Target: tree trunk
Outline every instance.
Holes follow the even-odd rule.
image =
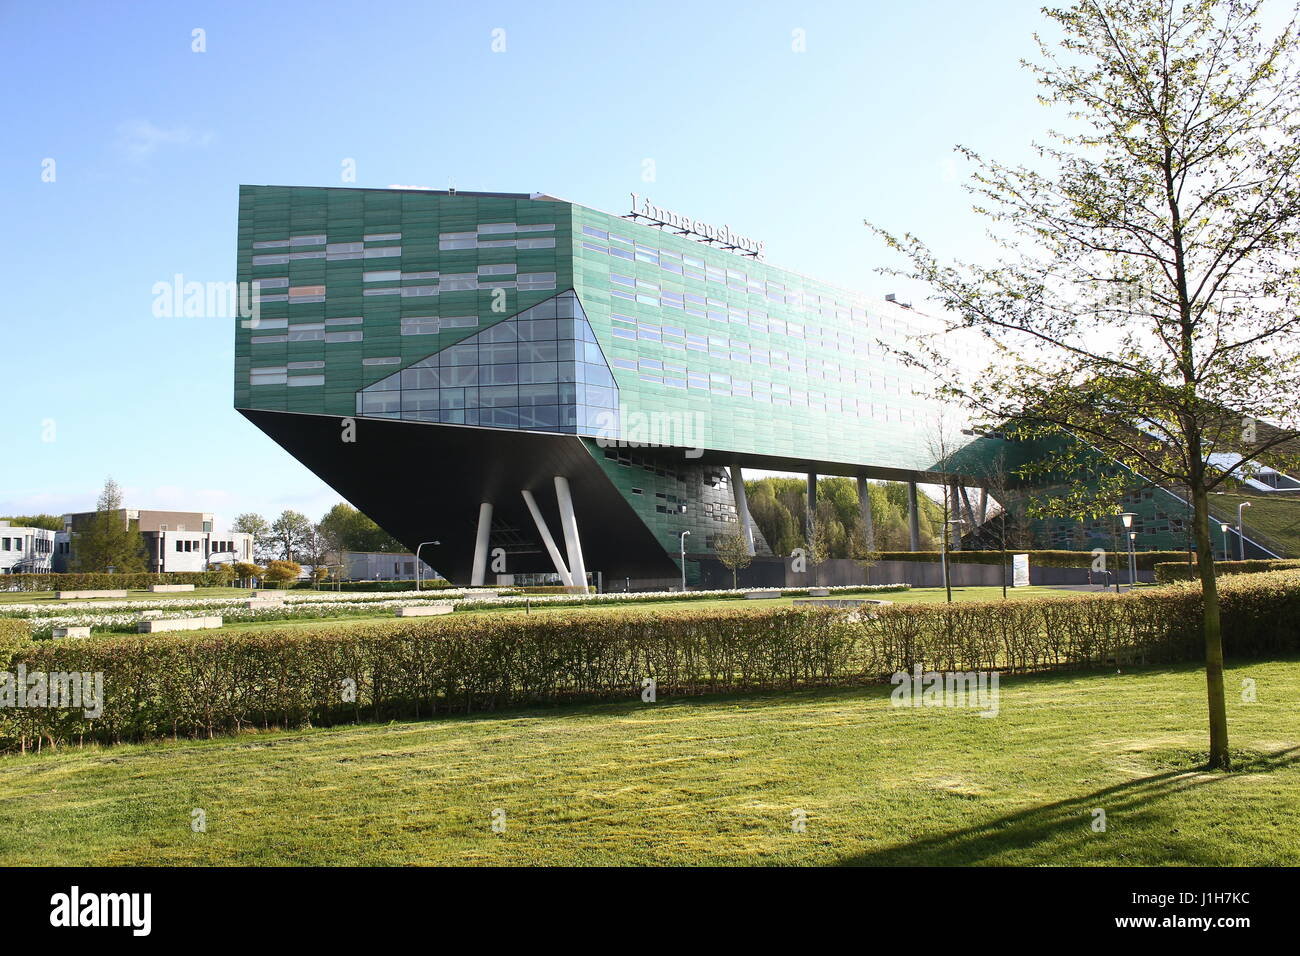
[[[1202,588],[1207,687],[1210,736],[1208,768],[1213,769],[1230,769],[1230,764],[1224,680],[1224,662],[1221,631],[1221,621],[1212,543],[1210,535],[1208,497],[1203,481],[1198,477],[1193,484],[1194,525],[1198,570]]]

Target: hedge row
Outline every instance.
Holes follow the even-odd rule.
[[[80,709],[0,709],[0,748],[21,749],[55,743],[209,735],[252,727],[324,724],[600,699],[638,699],[645,678],[654,678],[660,695],[862,684],[911,668],[966,671],[993,668],[1007,672],[1201,659],[1200,594],[1195,584],[1176,584],[1133,595],[1069,596],[1019,601],[883,607],[870,616],[839,608],[631,611],[617,615],[501,615],[199,635],[168,634],[27,643],[11,655],[10,666],[34,672],[103,672],[106,702],[100,719],[86,719]],[[1300,651],[1300,572],[1273,572],[1226,581],[1222,586],[1225,652],[1239,658]]]
[[[86,590],[123,590],[143,589],[152,584],[193,584],[199,587],[214,587],[223,585],[227,582],[220,571],[207,572],[133,573],[25,573],[0,576],[0,589],[25,591]]]
[[[1008,548],[1007,559],[1009,565],[1012,554],[1023,553],[1029,555],[1031,567],[1086,568],[1092,566],[1093,556],[1091,550],[1080,551],[1062,550],[1026,550]],[[1182,561],[1186,563],[1187,551],[1137,551],[1134,556],[1138,570],[1152,570],[1157,563]],[[1002,551],[974,550],[948,551],[948,559],[954,563],[999,564],[1002,559]],[[943,557],[941,551],[928,551],[908,552],[895,551],[877,553],[878,561],[897,561],[940,562]],[[1111,549],[1107,549],[1108,564],[1118,557],[1119,567],[1128,568],[1127,552],[1122,550],[1116,555]]]
[[[1236,561],[1215,561],[1214,566],[1217,575],[1227,575],[1295,569],[1300,569],[1300,560],[1275,560],[1253,559]],[[1158,563],[1155,568],[1157,582],[1163,583],[1196,580],[1195,566],[1191,567],[1184,561],[1180,563]]]

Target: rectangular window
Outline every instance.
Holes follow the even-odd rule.
[[[338,318],[332,318],[326,319],[325,325],[328,327],[359,325],[363,324],[363,317],[342,317]]]
[[[411,335],[417,335],[436,334],[439,330],[440,322],[438,317],[403,317],[400,321],[400,334],[404,336]]]
[[[381,282],[398,281],[402,278],[402,274],[400,270],[386,270],[384,271],[368,271],[363,273],[363,282]]]
[[[364,333],[359,330],[352,330],[348,331],[326,332],[325,339],[326,343],[357,342],[362,341],[364,337]]]
[[[320,386],[324,384],[325,380],[325,375],[310,375],[306,376],[290,376],[287,383],[290,387],[296,386]]]
[[[399,231],[394,233],[385,233],[367,234],[362,237],[365,242],[380,241],[401,241],[402,235]]]
[[[362,359],[362,366],[379,366],[400,364],[400,357],[393,356],[391,357],[370,357]]]
[[[375,258],[396,257],[400,256],[402,251],[400,246],[391,246],[387,247],[367,247],[364,252],[364,258],[368,259]]]

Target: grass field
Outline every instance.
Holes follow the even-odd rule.
[[[998,717],[986,720],[970,710],[892,708],[888,687],[615,704],[381,725],[253,734],[217,740],[74,750],[0,758],[0,864],[867,864],[1300,865],[1300,660],[1230,665],[1229,716],[1242,771],[1207,775],[1194,769],[1204,750],[1204,676],[1194,666],[1005,679]],[[1243,704],[1236,692],[1245,676],[1257,680],[1258,703]],[[207,832],[191,832],[194,809],[205,811]],[[505,810],[505,833],[492,832],[492,811]],[[1096,808],[1107,812],[1106,832],[1091,829]],[[792,832],[794,811],[806,813],[806,833]]]

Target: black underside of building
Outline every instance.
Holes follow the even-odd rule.
[[[680,570],[593,458],[580,438],[568,435],[355,417],[354,441],[344,441],[344,419],[333,416],[241,409],[242,414],[356,507],[414,552],[422,542],[439,541],[438,547],[425,546],[420,557],[453,582],[465,585],[471,578],[479,505],[486,500],[494,505],[490,547],[504,549],[509,574],[555,571],[520,491],[530,490],[562,555],[565,550],[553,477],[561,474],[569,480],[586,568],[612,578],[673,578]]]

